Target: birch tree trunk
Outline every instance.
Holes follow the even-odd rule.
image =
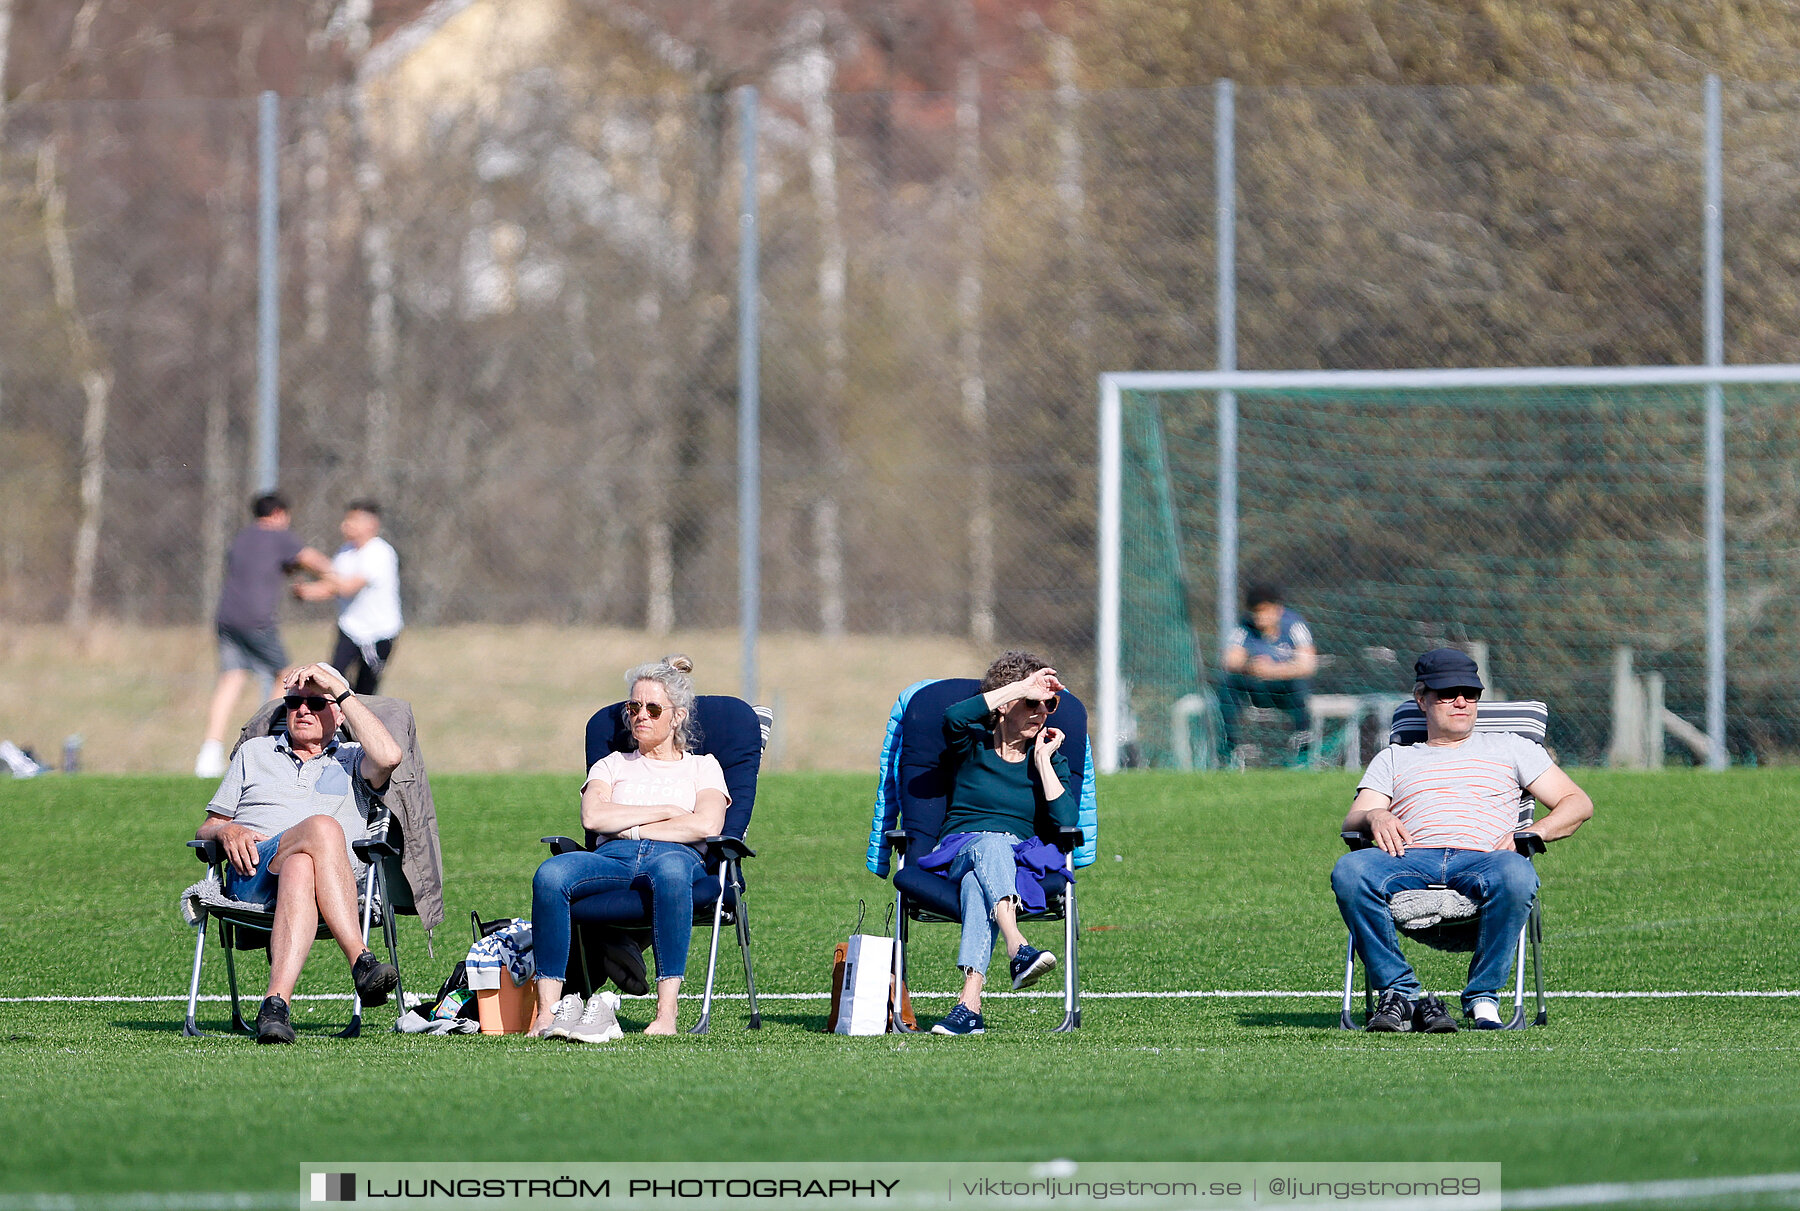
[[[661,286],[652,286],[639,303],[639,316],[645,331],[646,364],[642,374],[638,413],[643,418],[639,430],[648,434],[648,447],[637,464],[640,477],[635,495],[647,521],[643,533],[646,576],[646,629],[654,636],[666,635],[675,628],[673,530],[670,518],[674,495],[674,411],[669,394],[672,372],[668,341],[662,324],[664,308]]]
[[[390,434],[396,389],[397,347],[395,323],[395,275],[390,227],[385,211],[384,179],[379,161],[372,150],[366,96],[359,83],[352,86],[349,108],[355,159],[354,172],[363,212],[362,253],[370,301],[365,340],[370,363],[369,385],[365,399],[364,465],[366,481],[381,499],[391,499],[395,487]],[[346,0],[333,15],[328,31],[343,39],[358,69],[370,44],[371,4],[366,0]]]
[[[845,598],[841,500],[846,470],[840,427],[846,403],[847,355],[845,328],[846,252],[839,204],[835,115],[828,96],[834,74],[833,60],[821,44],[807,50],[802,65],[811,186],[821,236],[817,286],[823,361],[823,382],[814,425],[818,436],[823,487],[814,507],[814,537],[820,600],[820,631],[826,639],[841,639],[845,628]]]
[[[1050,34],[1050,58],[1056,103],[1056,142],[1058,157],[1056,188],[1071,275],[1074,282],[1070,336],[1082,369],[1087,369],[1087,353],[1092,330],[1093,291],[1091,275],[1085,258],[1086,238],[1085,169],[1080,133],[1081,95],[1077,82],[1077,62],[1074,41],[1065,34]]]
[[[71,627],[83,628],[90,622],[99,533],[103,519],[104,493],[104,449],[112,376],[102,362],[78,307],[66,216],[66,199],[57,177],[55,141],[47,139],[40,147],[37,166],[37,190],[43,212],[44,234],[52,275],[55,302],[68,333],[73,366],[85,398],[80,461],[80,517],[73,551],[71,591],[66,620]]]
[[[969,635],[978,646],[991,646],[995,632],[995,565],[992,469],[987,405],[981,347],[983,235],[981,230],[980,77],[975,52],[975,18],[972,0],[959,0],[956,15],[964,49],[958,72],[955,116],[957,136],[955,209],[961,265],[957,293],[958,354],[963,422],[967,432],[972,466],[968,529],[970,590]]]
[[[226,170],[223,190],[208,197],[218,216],[216,226],[222,251],[211,283],[211,330],[208,341],[210,383],[205,405],[202,456],[202,561],[199,612],[202,619],[210,618],[220,595],[232,500],[238,495],[231,472],[236,463],[230,456],[229,419],[235,350],[241,346],[243,308],[241,294],[249,280],[249,228],[245,203],[248,174],[248,146],[234,145]]]
[[[8,61],[14,0],[0,0],[0,145],[3,145],[6,130],[7,112],[6,69]]]

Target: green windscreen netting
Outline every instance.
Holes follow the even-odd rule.
[[[1238,392],[1239,585],[1274,580],[1309,623],[1326,662],[1314,682],[1315,693],[1406,693],[1416,652],[1446,642],[1488,644],[1490,676],[1508,696],[1541,698],[1552,704],[1553,743],[1565,761],[1598,762],[1608,750],[1614,651],[1630,646],[1636,669],[1664,675],[1667,709],[1703,726],[1705,696],[1704,387]],[[1212,392],[1122,392],[1121,676],[1142,762],[1167,765],[1173,758],[1172,710],[1217,674],[1216,573],[1218,513],[1217,399]],[[1728,745],[1735,760],[1770,761],[1800,752],[1800,658],[1795,657],[1800,534],[1800,385],[1725,387]]]

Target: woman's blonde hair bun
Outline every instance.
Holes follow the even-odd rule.
[[[677,653],[665,656],[663,660],[664,664],[678,672],[685,674],[692,672],[694,667],[692,659],[684,654]]]

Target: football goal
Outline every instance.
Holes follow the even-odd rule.
[[[1208,764],[1218,747],[1209,712],[1222,641],[1239,616],[1243,584],[1273,581],[1308,622],[1324,660],[1313,689],[1336,703],[1408,693],[1414,654],[1437,644],[1486,645],[1488,676],[1506,693],[1549,701],[1558,755],[1571,762],[1604,760],[1613,726],[1611,689],[1620,650],[1658,677],[1669,712],[1704,722],[1708,765],[1758,753],[1800,752],[1800,364],[1576,369],[1115,373],[1100,376],[1096,753],[1099,766]],[[1725,706],[1728,655],[1733,703],[1728,727]]]

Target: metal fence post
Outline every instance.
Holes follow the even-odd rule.
[[[754,700],[758,685],[757,655],[760,599],[760,472],[759,319],[760,295],[758,243],[757,90],[750,85],[737,89],[742,179],[739,220],[738,477],[739,545],[739,592],[742,693],[747,700]]]
[[[1708,769],[1721,770],[1728,766],[1725,729],[1726,659],[1724,558],[1724,451],[1722,387],[1716,381],[1706,386],[1705,469],[1707,731],[1709,739]],[[1710,74],[1705,81],[1704,307],[1705,317],[1705,361],[1708,366],[1723,366],[1722,219],[1722,130],[1719,76]]]
[[[1235,243],[1235,110],[1233,81],[1226,79],[1215,84],[1215,128],[1217,369],[1227,372],[1237,370]],[[1218,467],[1217,628],[1217,654],[1222,662],[1226,642],[1236,622],[1238,607],[1238,500],[1237,399],[1234,391],[1221,391],[1217,397]]]
[[[279,240],[279,114],[277,93],[265,90],[259,97],[259,168],[258,365],[255,480],[260,494],[275,490],[279,481],[279,325],[280,321]]]

